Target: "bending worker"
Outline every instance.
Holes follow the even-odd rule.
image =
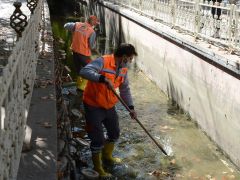
[[[80,71],[80,75],[88,80],[86,90],[83,95],[83,100],[85,109],[86,125],[86,130],[91,141],[90,147],[92,152],[92,160],[94,165],[94,169],[98,172],[101,177],[108,177],[112,175],[108,173],[103,169],[102,163],[102,159],[109,164],[120,163],[121,161],[120,159],[112,156],[114,148],[114,143],[119,137],[120,132],[118,118],[115,108],[115,104],[119,101],[112,91],[111,88],[115,89],[119,87],[120,95],[125,102],[131,110],[130,114],[132,118],[136,118],[136,113],[134,109],[132,98],[130,91],[128,78],[127,73],[127,67],[128,63],[131,63],[134,56],[138,56],[133,45],[129,44],[122,44],[115,50],[114,54],[102,56],[93,61],[86,66]],[[105,140],[103,129],[103,124],[107,131],[107,137]]]
[[[87,19],[87,21],[83,23],[81,22],[74,22],[76,23],[71,22],[64,24],[64,28],[72,32],[73,31],[71,48],[73,52],[73,61],[76,68],[76,71],[78,75],[82,67],[83,67],[88,64],[91,60],[91,50],[95,48],[95,44],[96,34],[93,27],[100,23],[99,22],[98,18],[96,16],[92,15]],[[87,81],[79,76],[77,78],[77,89],[83,91],[86,85]]]

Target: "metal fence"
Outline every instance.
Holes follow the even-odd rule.
[[[191,34],[197,38],[201,38],[216,42],[226,46],[231,49],[240,50],[240,44],[239,40],[240,36],[240,9],[237,1],[230,1],[236,4],[229,4],[229,2],[224,1],[220,3],[206,0],[140,0],[107,0],[113,3],[118,4],[122,6],[127,7],[143,15],[149,16],[151,18],[157,21],[167,24],[173,28],[177,28],[185,31]]]
[[[38,47],[40,40],[40,28],[42,21],[43,0],[38,0],[37,6],[35,9],[34,14],[31,15],[27,25],[22,35],[16,43],[13,35],[11,36],[12,46],[8,48],[12,49],[11,53],[7,59],[1,59],[1,62],[4,61],[4,65],[0,66],[0,137],[0,179],[16,179],[17,172],[20,159],[23,141],[25,135],[26,121],[30,104],[36,72],[36,66],[39,53]]]

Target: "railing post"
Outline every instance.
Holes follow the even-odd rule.
[[[17,35],[17,40],[22,36],[22,32],[23,32],[28,23],[27,20],[27,16],[23,14],[21,10],[20,9],[21,5],[22,7],[22,3],[20,2],[14,2],[14,4],[13,4],[15,7],[16,8],[10,18],[10,26],[16,31]]]
[[[175,26],[176,19],[176,15],[175,11],[176,9],[175,0],[170,0],[170,2],[171,6],[170,4],[171,10],[171,14],[172,18],[171,27],[174,28]]]
[[[27,6],[31,12],[31,14],[33,14],[38,2],[38,0],[27,0]]]
[[[228,41],[228,45],[231,50],[232,47],[232,37],[233,39],[232,35],[232,31],[234,26],[233,27],[234,21],[233,17],[234,11],[234,5],[232,4],[228,5],[230,6],[230,15],[229,19],[228,34],[228,38],[229,36]]]
[[[141,12],[142,10],[142,0],[139,0],[139,8]]]
[[[238,24],[238,17],[237,13],[236,9],[237,11],[237,6],[232,4],[233,8],[232,6],[232,14],[233,12],[232,17],[231,28],[231,32],[232,37],[231,46],[234,47],[237,43],[238,37],[238,33],[237,29],[238,25],[237,22]]]
[[[198,38],[198,34],[200,31],[200,11],[199,0],[195,0],[195,10],[194,15],[195,13],[195,17],[194,21],[195,19],[194,24],[194,36],[196,40]]]
[[[156,0],[154,0],[153,4],[154,2],[153,6],[153,10],[152,15],[155,21],[157,18],[157,5],[158,1]]]
[[[238,9],[239,11],[239,7],[237,4],[235,7],[235,12],[234,10],[235,14],[235,17],[234,15],[236,22],[236,29],[235,33],[236,31],[235,36],[235,47],[236,45],[239,50],[240,46],[239,39],[240,41],[239,34],[240,36],[239,32],[240,24],[239,23],[240,21],[239,20],[240,16],[238,15],[240,15]]]

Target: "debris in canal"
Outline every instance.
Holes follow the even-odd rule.
[[[168,156],[167,152],[164,150],[163,146],[158,143],[148,131],[138,119],[139,118],[135,117],[134,118],[141,127],[145,132],[152,140],[163,153],[167,156]],[[115,90],[116,89],[111,88],[113,89],[111,89],[112,91],[118,99],[127,110],[130,114],[131,112],[131,110],[130,109],[120,96],[119,96]]]

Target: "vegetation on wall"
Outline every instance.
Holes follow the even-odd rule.
[[[71,75],[73,78],[77,75],[76,74],[72,58],[72,53],[70,48],[71,44],[71,33],[64,29],[63,25],[67,22],[72,22],[77,20],[77,15],[73,12],[79,11],[78,2],[75,0],[60,0],[62,1],[56,0],[48,0],[49,7],[50,11],[52,27],[53,34],[55,42],[55,48],[60,50],[64,50],[66,54],[66,58],[63,63],[69,67],[72,70]]]
[[[64,50],[66,53],[66,58],[63,63],[69,67],[72,70],[71,75],[74,79],[76,76],[75,68],[73,62],[71,48],[70,50],[72,34],[63,27],[65,23],[70,22],[82,21],[81,12],[79,5],[78,0],[60,0],[62,1],[56,0],[48,0],[50,11],[52,27],[55,43],[56,48],[60,50]]]
[[[72,70],[71,75],[74,79],[76,76],[76,74],[72,58],[72,53],[70,48],[71,44],[71,33],[67,31],[63,28],[63,25],[60,20],[53,20],[52,23],[52,29],[54,37],[54,40],[58,43],[55,43],[55,46],[57,45],[58,47],[54,47],[60,50],[64,50],[66,54],[66,57],[64,61],[63,59],[63,63],[69,67]]]

